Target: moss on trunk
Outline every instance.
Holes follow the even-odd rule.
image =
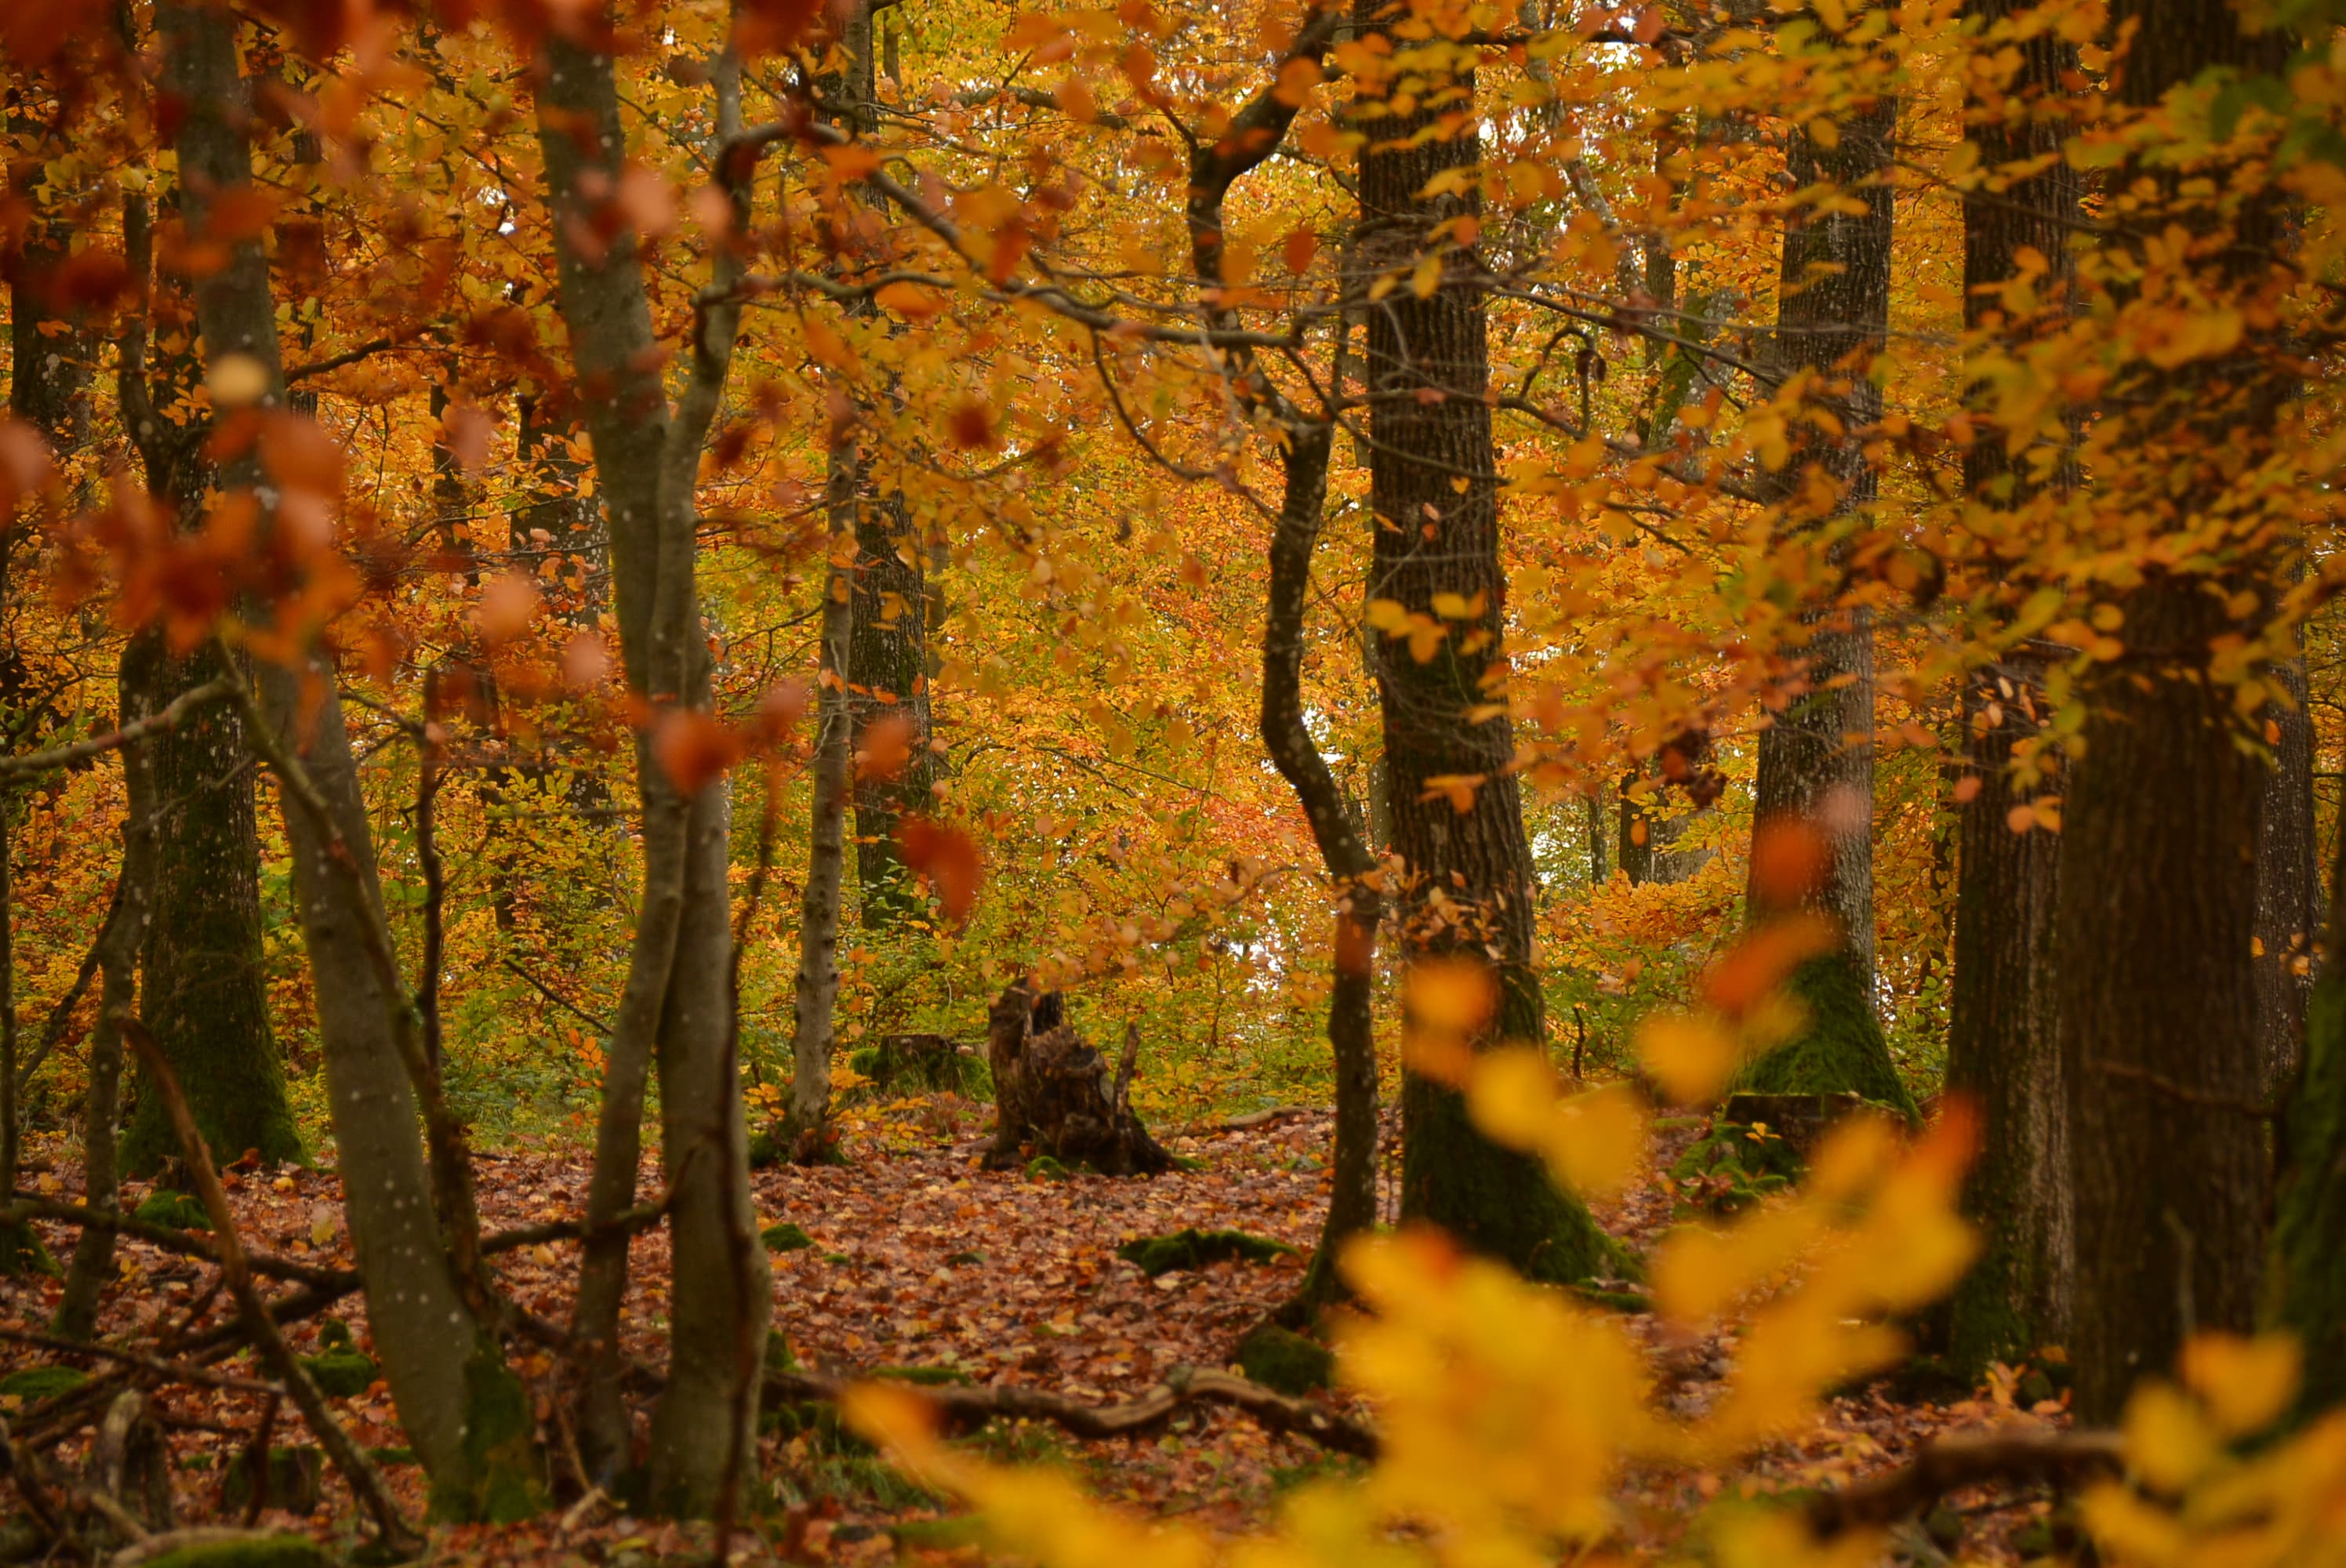
[[[2305,1360],[2299,1410],[2305,1417],[2346,1404],[2346,981],[2334,956],[2311,997],[2301,1075],[2284,1120],[2283,1166],[2278,1189],[2268,1282],[2269,1316],[2300,1336]]]
[[[1792,1037],[1747,1065],[1733,1087],[1755,1093],[1813,1095],[1853,1094],[1896,1110],[1911,1123],[1920,1122],[1919,1110],[1892,1062],[1883,1033],[1859,983],[1857,966],[1845,952],[1810,961],[1794,972],[1789,987],[1806,1010],[1806,1021]]]
[[[1493,1144],[1474,1125],[1461,1095],[1432,1080],[1412,1074],[1404,1079],[1402,1099],[1404,1123],[1403,1207],[1409,1217],[1435,1225],[1474,1251],[1504,1260],[1529,1279],[1565,1284],[1602,1278],[1637,1278],[1640,1269],[1632,1253],[1600,1228],[1578,1198],[1556,1186],[1535,1157]]]

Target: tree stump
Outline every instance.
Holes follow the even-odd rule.
[[[1137,1032],[1128,1032],[1122,1060],[1113,1072],[1105,1057],[1064,1020],[1064,1001],[1059,992],[1035,994],[1024,981],[1011,985],[989,1010],[988,1054],[998,1113],[994,1137],[983,1160],[986,1169],[1012,1168],[1025,1163],[1025,1145],[1070,1166],[1080,1163],[1106,1175],[1155,1174],[1172,1167],[1172,1156],[1155,1141],[1130,1107],[1127,1096],[1137,1054]]]
[[[900,1094],[946,1093],[983,1099],[986,1092],[984,1062],[974,1054],[965,1054],[951,1038],[932,1033],[882,1035],[875,1044],[851,1053],[848,1066],[869,1081],[873,1089]]]

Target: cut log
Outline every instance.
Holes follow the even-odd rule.
[[[1009,986],[990,1010],[988,1050],[998,1114],[995,1135],[983,1160],[987,1169],[1016,1168],[1027,1159],[1026,1147],[1072,1166],[1080,1164],[1106,1175],[1155,1174],[1171,1168],[1174,1158],[1152,1137],[1127,1102],[1131,1064],[1137,1060],[1137,1036],[1127,1036],[1125,1067],[1113,1074],[1105,1057],[1064,1020],[1064,1001],[1056,991],[1036,995],[1024,981]]]

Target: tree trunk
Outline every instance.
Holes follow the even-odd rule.
[[[2074,1253],[2066,1105],[2055,1018],[2053,927],[2062,838],[2045,828],[2015,832],[2007,820],[2014,806],[2061,791],[2057,779],[2020,789],[2011,772],[2016,747],[2039,738],[2049,712],[2043,652],[2024,647],[1967,685],[1963,706],[1968,777],[1977,791],[1958,808],[1959,858],[1946,1086],[1975,1102],[1984,1125],[1983,1149],[1965,1187],[1964,1211],[1978,1228],[1984,1249],[1948,1304],[1946,1358],[1964,1376],[1978,1378],[1993,1361],[2010,1361],[2066,1339]],[[2076,47],[2046,32],[2020,44],[2013,76],[1994,95],[1974,94],[1970,135],[1989,171],[2053,154],[2052,168],[1994,190],[1978,189],[1964,199],[1964,314],[1968,330],[2023,339],[2043,330],[2038,321],[2008,322],[1993,290],[2016,273],[2024,247],[2046,259],[2057,281],[2070,277],[2069,243],[2080,216],[2081,180],[2059,158],[2062,126],[2030,115],[2033,106],[2059,99],[2076,64]],[[2010,460],[1984,396],[1974,419],[1990,423],[1964,451],[1965,488],[1972,505],[1992,517],[2011,514],[2038,485],[2029,469]],[[1969,0],[1967,11],[1988,28],[2029,10],[2025,0]],[[2073,482],[2066,462],[2055,471],[2058,484]]]
[[[1362,269],[1400,283],[1369,308],[1366,353],[1375,596],[1432,619],[1436,595],[1456,595],[1471,614],[1440,622],[1444,634],[1423,661],[1399,640],[1377,649],[1377,675],[1393,813],[1393,842],[1409,877],[1398,910],[1409,959],[1492,953],[1501,1003],[1484,1043],[1544,1044],[1543,1000],[1534,962],[1533,871],[1515,775],[1512,725],[1503,711],[1504,591],[1491,412],[1485,300],[1452,254],[1437,284],[1423,297],[1412,281],[1417,259],[1454,246],[1432,237],[1434,227],[1477,211],[1475,194],[1423,194],[1436,176],[1476,168],[1482,150],[1471,107],[1472,76],[1452,83],[1469,101],[1429,108],[1432,88],[1417,92],[1409,114],[1360,115],[1370,141],[1361,154]],[[1443,1084],[1412,1072],[1404,1074],[1402,1216],[1444,1227],[1462,1243],[1539,1278],[1572,1281],[1626,1267],[1577,1198],[1555,1187],[1537,1159],[1491,1143],[1472,1123],[1461,1095]],[[1390,28],[1392,12],[1376,0],[1360,0],[1354,21],[1364,35]],[[1394,92],[1398,83],[1362,83],[1365,105]]]
[[[855,552],[866,484],[853,431],[833,433],[828,494],[832,545],[821,620],[821,659],[817,704],[818,735],[811,772],[810,851],[801,896],[799,957],[796,973],[791,1102],[782,1136],[790,1158],[803,1164],[835,1158],[831,1125],[831,1064],[838,983],[837,951],[842,896],[844,822],[849,797],[852,721],[848,688]]]
[[[1283,498],[1270,545],[1267,613],[1262,640],[1261,733],[1269,756],[1302,804],[1336,903],[1327,1032],[1336,1073],[1336,1113],[1330,1204],[1305,1279],[1281,1316],[1299,1325],[1314,1319],[1324,1306],[1348,1294],[1336,1269],[1343,1244],[1376,1223],[1375,1166],[1378,1139],[1378,1079],[1373,1011],[1374,963],[1382,899],[1370,881],[1378,862],[1356,830],[1339,787],[1305,722],[1300,683],[1312,553],[1322,525],[1334,432],[1331,423],[1297,422],[1288,428]]]
[[[2216,677],[2211,647],[2262,629],[2228,615],[2225,599],[2271,582],[2270,546],[2237,533],[2202,544],[2233,504],[2232,484],[2262,459],[2287,384],[2260,328],[2234,357],[2163,368],[2142,360],[2122,366],[2104,398],[2102,433],[2127,460],[2103,478],[2107,526],[2195,531],[2193,570],[2148,565],[2121,601],[2123,652],[2096,661],[2079,692],[2086,708],[2066,809],[2057,920],[2059,1033],[2072,1105],[2070,1136],[2078,1262],[2072,1349],[2080,1420],[2112,1422],[2138,1377],[2165,1371],[2194,1330],[2249,1329],[2257,1305],[2269,1176],[2253,957],[2263,766],[2241,747],[2229,687]],[[2127,163],[2112,173],[2111,249],[2158,273],[2176,266],[2171,248],[2145,239],[2175,225],[2229,228],[2231,242],[2206,260],[2195,282],[2213,299],[2263,287],[2265,260],[2285,239],[2271,188],[2229,196],[2221,220],[2197,192],[2212,171]],[[2118,0],[2112,29],[2137,28],[2116,75],[2122,105],[2145,110],[2212,66],[2278,74],[2291,46],[2280,31],[2249,36],[2226,0]],[[2150,541],[2127,535],[2116,543],[2139,551]]]
[[[2257,866],[2256,973],[2258,1033],[2270,1094],[2277,1099],[2294,1082],[2305,1038],[2307,1006],[2312,985],[2313,939],[2321,921],[2321,890],[2318,875],[2310,687],[2302,654],[2268,667],[2264,676],[2289,695],[2266,709],[2272,763],[2264,777]]]
[[[2346,1404],[2346,965],[2334,955],[2346,954],[2346,834],[2340,834],[2325,946],[2330,955],[2310,998],[2302,1058],[2282,1125],[2266,1302],[2269,1320],[2296,1334],[2304,1353],[2298,1411],[2308,1418]]]
[[[254,777],[240,717],[232,706],[209,707],[146,743],[144,767],[151,773],[152,886],[144,942],[142,1015],[180,1084],[216,1161],[225,1164],[253,1149],[269,1164],[305,1157],[288,1102],[283,1067],[269,1020],[259,880],[260,860]],[[157,629],[135,636],[121,658],[122,712],[153,713],[191,687],[219,674],[220,655],[208,647],[174,659]],[[178,1145],[160,1095],[141,1090],[123,1137],[124,1173],[148,1176],[178,1158]]]
[[[90,1039],[84,1111],[84,1204],[96,1213],[116,1213],[118,1196],[117,1130],[123,1058],[123,1023],[136,1005],[139,951],[148,916],[148,889],[153,872],[154,784],[151,766],[134,746],[123,753],[131,806],[123,826],[122,897],[117,901],[97,946],[100,972],[99,1011]],[[91,1225],[80,1232],[51,1329],[64,1339],[88,1339],[95,1332],[101,1291],[116,1278],[114,1230]]]
[[[752,1212],[727,980],[730,962],[729,805],[723,779],[699,780],[691,794],[658,763],[653,743],[662,726],[708,722],[711,672],[696,587],[697,481],[703,449],[722,394],[739,321],[740,256],[719,246],[710,290],[718,301],[696,315],[683,392],[672,412],[659,373],[641,258],[631,233],[588,249],[578,245],[627,162],[612,59],[556,38],[547,41],[538,123],[555,226],[560,302],[594,448],[612,556],[614,598],[629,689],[652,710],[637,745],[644,853],[641,908],[618,1014],[609,1044],[588,1204],[589,1221],[607,1221],[634,1201],[646,1086],[655,1054],[661,1072],[665,1172],[672,1195],[670,1367],[654,1419],[648,1497],[671,1513],[705,1514],[717,1505],[735,1455],[754,1451],[754,1401],[736,1398],[743,1378],[755,1376],[770,1313],[770,1268],[750,1227],[743,1247],[740,1217]],[[586,1247],[573,1329],[580,1451],[593,1482],[615,1482],[631,1457],[618,1330],[627,1276],[627,1237],[615,1231]],[[747,224],[749,160],[724,141],[741,131],[739,62],[727,51],[713,60],[719,183],[735,228]]]
[[[1872,627],[1862,607],[1820,606],[1812,611],[1802,682],[1760,737],[1754,812],[1755,832],[1799,820],[1824,836],[1831,850],[1828,871],[1808,901],[1840,927],[1842,947],[1801,966],[1791,984],[1810,1015],[1793,1037],[1747,1068],[1737,1086],[1755,1092],[1860,1095],[1914,1115],[1914,1105],[1892,1063],[1875,1010],[1872,854],[1874,686]],[[1777,488],[1778,505],[1792,510],[1800,469],[1818,466],[1833,482],[1835,515],[1870,504],[1878,478],[1858,438],[1881,417],[1881,394],[1869,372],[1887,336],[1892,215],[1890,178],[1897,122],[1894,99],[1860,102],[1840,124],[1837,146],[1822,147],[1804,127],[1788,133],[1788,180],[1800,189],[1824,183],[1865,209],[1788,219],[1783,239],[1773,370],[1785,378],[1810,372],[1828,378],[1833,408],[1850,436],[1795,453]],[[1755,881],[1746,907],[1755,923],[1778,915]]]
[[[867,497],[858,509],[852,626],[845,670],[852,675],[852,749],[861,752],[874,723],[900,722],[908,753],[900,770],[859,780],[853,789],[861,923],[868,931],[886,930],[919,910],[896,843],[897,824],[903,814],[929,809],[936,767],[931,746],[925,557],[900,499],[873,492],[867,468],[864,477]]]
[[[346,1207],[378,1356],[403,1427],[433,1482],[435,1509],[456,1518],[515,1512],[536,1497],[535,1455],[526,1424],[516,1442],[485,1419],[517,1388],[452,1267],[437,1218],[447,1194],[434,1195],[418,1139],[416,1088],[396,1013],[407,1003],[390,990],[373,948],[389,946],[364,807],[332,669],[313,654],[300,669],[267,663],[256,674],[263,716],[280,758],[298,758],[332,819],[323,823],[288,799],[285,828],[293,862],[295,900],[309,952]],[[164,62],[163,88],[188,109],[175,139],[183,180],[180,215],[191,241],[203,239],[213,199],[250,186],[249,101],[238,67],[232,15],[187,0],[164,0],[156,14]],[[230,243],[228,263],[196,284],[196,305],[208,364],[231,353],[250,356],[264,372],[264,405],[282,405],[283,382],[266,263],[254,240]],[[249,455],[222,473],[225,486],[254,488],[261,476]]]

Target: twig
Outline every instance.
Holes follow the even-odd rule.
[[[107,931],[125,901],[125,885],[118,875],[107,913],[93,942],[85,953],[69,985],[50,1010],[36,1045],[16,1064],[15,1089],[21,1097],[30,1086],[35,1074],[62,1040],[79,1004],[97,970]]]
[[[161,1097],[179,1142],[186,1166],[212,1222],[220,1266],[246,1328],[255,1340],[262,1359],[279,1376],[325,1451],[372,1517],[383,1542],[403,1546],[419,1542],[401,1517],[378,1472],[332,1416],[316,1385],[293,1353],[256,1288],[226,1195],[176,1074],[149,1031],[134,1018],[123,1017],[122,1029],[148,1068],[151,1087]]]
[[[675,1196],[673,1187],[655,1200],[631,1207],[597,1225],[583,1218],[551,1221],[515,1227],[484,1237],[480,1250],[485,1256],[556,1240],[580,1240],[595,1236],[615,1233],[631,1233],[653,1227],[667,1213]]]
[[[615,1025],[610,1019],[587,1011],[560,995],[508,954],[503,959],[504,965],[534,988],[545,998],[607,1037],[614,1032]]]
[[[84,1206],[65,1204],[18,1194],[12,1211],[24,1217],[51,1220],[128,1236],[179,1255],[218,1264],[219,1256],[216,1243],[200,1235],[139,1219],[130,1215],[96,1210]],[[247,1253],[248,1265],[257,1273],[312,1285],[356,1287],[359,1281],[354,1271],[318,1267],[270,1253]]]
[[[144,719],[136,720],[109,732],[48,750],[0,758],[0,779],[61,769],[134,743],[158,732],[175,728],[189,714],[235,695],[236,684],[223,677],[188,689],[159,711]]]
[[[1949,1492],[1994,1481],[2066,1480],[2095,1471],[2117,1469],[2122,1465],[2123,1443],[2116,1433],[2093,1431],[2078,1433],[1993,1433],[1942,1438],[1924,1446],[1906,1468],[1840,1490],[1818,1494],[1807,1507],[1809,1528],[1822,1538],[1860,1528],[1890,1523],[1924,1508]]]

